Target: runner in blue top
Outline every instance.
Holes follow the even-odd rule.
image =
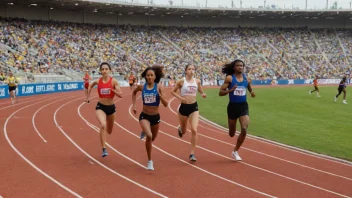
[[[160,115],[158,110],[160,102],[166,107],[168,106],[168,101],[166,101],[164,96],[162,86],[158,84],[160,80],[163,76],[163,72],[162,67],[158,66],[152,66],[154,67],[149,67],[144,70],[141,76],[147,81],[144,85],[140,85],[134,90],[132,95],[133,109],[134,114],[137,113],[135,104],[136,102],[136,95],[140,90],[142,93],[143,109],[139,117],[139,122],[142,129],[141,136],[141,140],[147,135],[145,144],[147,152],[148,158],[148,164],[147,166],[148,170],[154,170],[152,159],[151,161],[152,142],[156,139],[159,128],[160,119]]]
[[[247,101],[246,90],[248,90],[253,98],[255,97],[255,93],[252,90],[251,84],[251,80],[245,76],[243,72],[244,68],[244,62],[241,60],[236,60],[228,64],[224,65],[222,69],[222,73],[226,74],[226,79],[225,77],[224,83],[221,87],[219,92],[219,96],[224,96],[229,94],[229,103],[227,107],[228,120],[229,132],[230,137],[234,137],[236,130],[236,125],[238,118],[241,126],[241,132],[237,140],[237,143],[231,155],[238,161],[242,160],[239,155],[238,151],[245,139],[249,122],[249,110]]]
[[[335,101],[336,103],[337,99],[342,92],[344,93],[343,98],[343,103],[346,104],[347,104],[346,99],[346,92],[347,82],[347,78],[345,74],[344,76],[340,82],[338,88],[338,93],[335,97]]]

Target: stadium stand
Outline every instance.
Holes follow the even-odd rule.
[[[40,82],[80,80],[85,70],[98,74],[97,65],[103,61],[109,61],[113,66],[113,75],[124,80],[130,72],[140,73],[146,66],[157,64],[165,66],[166,73],[169,80],[177,79],[182,75],[184,66],[190,63],[197,66],[197,75],[206,81],[216,82],[223,77],[220,72],[222,64],[238,58],[245,60],[246,64],[246,71],[251,78],[259,80],[275,79],[310,79],[317,75],[321,78],[339,78],[341,74],[351,69],[352,30],[342,28],[326,28],[290,27],[285,28],[273,27],[184,27],[172,26],[168,27],[149,25],[150,26],[125,24],[119,25],[106,24],[78,23],[5,17],[0,19],[0,63],[3,73],[11,70],[23,78],[23,82]]]

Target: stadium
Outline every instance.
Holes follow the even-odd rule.
[[[2,0],[0,4],[0,105],[2,133],[0,137],[1,161],[0,198],[17,197],[317,197],[352,197],[352,133],[350,95],[348,86],[351,81],[352,45],[352,1],[326,1],[300,0],[295,2],[281,1],[215,1],[105,0]],[[230,102],[244,99],[249,106],[236,106],[229,112]],[[237,125],[231,122],[233,112],[240,114],[236,118]],[[231,65],[231,75],[223,72],[226,65]],[[188,95],[185,86],[194,87],[192,94]],[[244,94],[235,87],[246,87]]]

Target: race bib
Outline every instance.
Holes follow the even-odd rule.
[[[144,101],[147,105],[149,103],[150,104],[151,103],[155,103],[156,101],[156,95],[152,94],[148,95],[144,95]]]
[[[104,88],[100,90],[100,94],[103,95],[109,95],[111,91],[111,89],[109,88]]]
[[[234,95],[237,96],[245,96],[246,94],[246,88],[242,86],[240,86],[236,88],[234,92]]]
[[[188,91],[190,93],[195,93],[197,90],[196,86],[188,86],[187,92]]]

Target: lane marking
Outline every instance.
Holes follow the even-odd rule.
[[[56,180],[43,171],[35,165],[29,160],[20,152],[17,149],[12,143],[8,136],[7,131],[7,125],[10,119],[18,112],[24,109],[29,107],[43,102],[49,100],[56,98],[54,97],[44,100],[40,100],[40,101],[23,107],[12,113],[7,119],[4,125],[4,129],[3,127],[5,137],[7,141],[14,151],[24,160],[36,170],[49,179],[68,192],[75,196],[79,198],[82,198],[82,196],[81,196],[67,187]]]
[[[151,189],[142,185],[139,183],[117,172],[103,164],[91,156],[74,142],[66,133],[62,128],[58,128],[62,133],[72,144],[89,158],[97,164],[98,164],[111,172],[116,175],[148,191],[161,197],[166,198],[168,197]],[[59,125],[57,121],[57,114],[61,108],[68,104],[80,99],[82,98],[78,98],[78,99],[67,102],[62,105],[58,108],[56,110],[53,117],[54,121],[57,126]]]

